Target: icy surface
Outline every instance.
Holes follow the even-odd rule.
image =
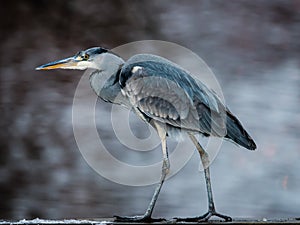
[[[35,218],[37,219],[27,220],[25,219],[14,222],[8,221],[0,221],[0,224],[21,224],[19,225],[26,224],[80,224],[78,225],[83,224],[106,224],[110,222],[108,221],[103,221],[85,220],[77,220],[73,219],[65,220],[50,220]]]

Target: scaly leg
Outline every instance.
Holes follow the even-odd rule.
[[[226,221],[232,221],[232,218],[228,216],[217,213],[215,208],[211,184],[209,166],[209,158],[207,153],[203,148],[195,137],[194,135],[190,134],[189,135],[192,141],[196,147],[200,155],[202,163],[203,164],[205,177],[207,190],[208,198],[208,212],[203,215],[198,217],[188,218],[176,218],[178,222],[179,221],[192,222],[205,221],[209,220],[212,216],[215,216],[223,219]]]
[[[159,123],[154,122],[154,124],[156,128],[162,144],[163,162],[161,176],[160,182],[156,188],[152,198],[148,207],[144,215],[138,216],[128,216],[124,217],[120,216],[113,216],[115,217],[115,221],[126,222],[154,222],[166,220],[162,218],[157,219],[153,219],[151,216],[156,202],[162,186],[165,180],[166,175],[169,173],[170,166],[167,149],[166,138],[166,131],[164,126]]]

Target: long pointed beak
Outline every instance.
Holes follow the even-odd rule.
[[[34,69],[39,70],[45,70],[62,69],[71,69],[73,67],[77,66],[78,61],[75,60],[74,57],[71,57],[64,59],[48,63],[40,66]]]

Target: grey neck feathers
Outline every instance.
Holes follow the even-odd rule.
[[[100,55],[96,63],[99,67],[99,69],[92,72],[90,76],[90,83],[92,88],[98,96],[104,100],[115,104],[119,104],[127,106],[128,102],[126,98],[122,95],[121,90],[119,83],[119,76],[120,70],[123,64],[124,64],[124,60],[116,55],[109,53],[105,53]]]

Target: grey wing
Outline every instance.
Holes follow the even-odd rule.
[[[152,67],[152,72],[154,67],[158,70],[159,74],[155,74],[158,76],[164,77],[176,83],[187,92],[188,95],[193,99],[197,98],[210,109],[214,111],[219,112],[220,110],[219,106],[220,101],[216,95],[212,90],[208,88],[201,82],[192,78],[189,73],[189,72],[180,67],[176,64],[162,57],[156,55],[148,54],[138,54],[133,56],[124,64],[124,68],[133,68],[130,66],[134,65],[143,65]],[[152,73],[150,72],[149,75],[155,75]],[[162,66],[154,66],[156,65],[164,65]],[[222,105],[221,108],[225,108]]]
[[[205,105],[200,102],[194,101],[185,89],[179,86],[178,83],[161,76],[153,76],[153,74],[149,74],[151,71],[139,66],[136,66],[132,68],[133,75],[126,81],[126,84],[122,91],[129,99],[134,108],[138,109],[141,113],[147,117],[154,119],[175,127],[191,131],[200,132],[206,134],[211,134],[212,126],[211,112]],[[200,107],[202,111],[199,111]]]

